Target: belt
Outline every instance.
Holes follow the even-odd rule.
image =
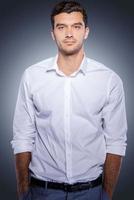
[[[100,176],[96,179],[92,181],[84,182],[79,182],[72,184],[64,183],[52,182],[40,180],[33,177],[31,177],[31,186],[37,186],[46,188],[57,189],[63,190],[67,192],[72,192],[77,191],[84,190],[98,186],[102,184],[102,175]]]

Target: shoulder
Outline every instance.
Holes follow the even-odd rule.
[[[93,59],[87,57],[86,60],[87,58],[87,71],[106,71],[110,73],[114,72],[113,71],[113,70],[106,66],[102,63]]]
[[[51,58],[48,58],[39,62],[35,63],[36,64],[31,65],[25,69],[22,75],[22,79],[21,77],[22,82],[31,83],[33,84],[42,77],[44,77],[44,75],[47,69],[51,66],[52,66],[53,61],[54,57],[49,57]]]
[[[87,72],[91,72],[90,71],[98,73],[99,76],[105,76],[109,79],[110,83],[112,81],[118,82],[122,82],[121,77],[112,69],[108,67],[102,63],[95,60],[87,57],[86,60],[87,58]]]
[[[49,57],[51,58],[48,58],[39,62],[36,63],[28,67],[27,67],[25,71],[27,72],[25,73],[32,73],[44,70],[48,70],[46,69],[51,66],[54,59],[54,57]]]

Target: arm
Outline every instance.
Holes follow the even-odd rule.
[[[15,155],[16,167],[16,171],[17,187],[18,195],[19,197],[22,193],[27,191],[29,187],[29,166],[31,159],[31,153],[29,152],[25,152],[23,153],[19,153]]]
[[[26,70],[22,77],[20,84],[17,101],[14,115],[13,126],[13,140],[11,141],[12,147],[14,151],[15,157],[16,170],[17,186],[18,193],[19,195],[24,192],[28,190],[29,180],[29,164],[31,160],[31,153],[29,152],[32,152],[34,148],[35,137],[36,127],[35,129],[34,111],[34,107],[33,102],[31,96],[31,92],[29,76],[28,75]]]
[[[127,130],[126,110],[125,107],[125,97],[124,93],[123,84],[121,80],[117,75],[113,73],[109,80],[107,94],[107,101],[104,107],[102,112],[103,114],[103,128],[106,147],[106,159],[104,165],[104,180],[103,185],[104,189],[111,199],[118,179],[119,174],[122,161],[122,157],[125,156],[126,147],[127,143],[126,144],[127,138],[127,134],[126,136]]]
[[[104,166],[104,174],[103,187],[106,192],[110,198],[110,200],[112,200],[112,196],[117,182],[118,180],[119,175],[122,161],[122,156],[117,155],[108,153],[107,152],[106,159]]]

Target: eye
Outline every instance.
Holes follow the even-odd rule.
[[[82,27],[78,25],[75,25],[74,28],[78,30]]]
[[[58,28],[59,30],[63,30],[64,28],[64,26],[59,26]]]

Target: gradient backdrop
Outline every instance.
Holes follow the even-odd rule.
[[[17,1],[13,0],[1,0],[0,3],[0,200],[16,200],[16,185],[13,155],[10,143],[12,136],[12,124],[14,109],[15,106],[20,79],[24,69],[30,65],[56,54],[56,47],[51,38],[50,31],[50,24],[49,15],[53,5],[58,1],[52,0],[47,1],[43,0],[21,0]],[[90,34],[85,46],[86,53],[88,57],[98,60],[118,73],[122,79],[124,83],[126,98],[126,105],[128,121],[128,146],[125,159],[124,159],[121,173],[115,194],[114,200],[132,200],[134,181],[134,158],[133,154],[134,150],[134,109],[133,102],[134,68],[134,47],[133,49],[134,41],[133,34],[134,36],[134,8],[133,1],[128,0],[122,1],[124,0],[81,0],[80,2],[86,7],[89,17]]]

